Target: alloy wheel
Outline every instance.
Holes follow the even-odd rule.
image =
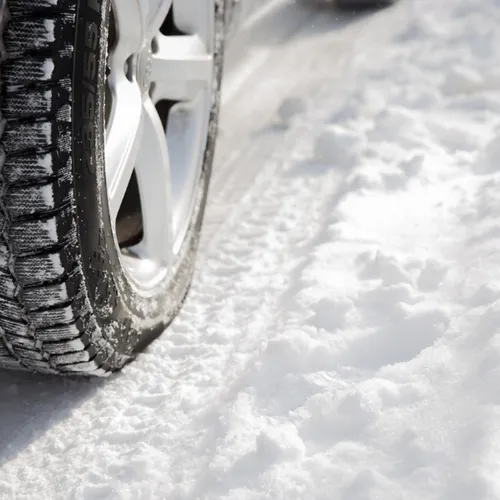
[[[140,289],[150,289],[174,270],[177,256],[187,233],[195,206],[206,144],[212,101],[212,84],[214,77],[214,0],[113,0],[110,24],[108,67],[108,90],[105,152],[106,178],[110,213],[124,271]]]

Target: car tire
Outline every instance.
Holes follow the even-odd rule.
[[[127,271],[116,235],[116,224],[112,221],[105,160],[106,136],[107,51],[110,33],[111,5],[109,0],[8,0],[8,22],[3,24],[2,91],[2,126],[0,159],[0,366],[54,374],[106,375],[120,369],[164,330],[176,315],[189,288],[207,195],[216,138],[223,52],[224,10],[223,0],[213,0],[213,63],[209,93],[210,101],[199,171],[194,187],[194,202],[180,246],[164,274],[144,287]]]

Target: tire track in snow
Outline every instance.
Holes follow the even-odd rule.
[[[338,52],[347,59],[357,37],[364,29],[376,29],[378,19],[360,20],[348,26],[322,14],[288,47],[281,47],[263,64],[262,71],[269,74],[273,85],[254,84],[263,77],[255,74],[246,84],[255,101],[240,101],[228,120],[229,125],[240,123],[239,136],[243,138],[236,157],[227,162],[226,168],[238,173],[227,177],[227,184],[216,186],[209,210],[202,256],[192,293],[183,311],[171,330],[122,374],[105,384],[54,380],[43,382],[31,389],[31,378],[8,374],[0,386],[4,395],[3,402],[19,415],[19,423],[32,429],[36,438],[3,436],[3,443],[12,445],[7,458],[17,457],[14,464],[4,465],[6,491],[43,491],[48,498],[105,498],[126,490],[123,498],[157,498],[158,493],[175,498],[188,498],[204,485],[202,480],[192,492],[189,487],[202,464],[188,468],[203,446],[213,447],[217,434],[217,424],[205,425],[212,415],[219,415],[225,403],[233,397],[242,377],[266,346],[280,322],[279,299],[290,290],[286,277],[299,262],[280,261],[281,256],[292,252],[300,233],[313,237],[325,209],[324,200],[334,196],[339,186],[337,175],[330,172],[311,178],[305,187],[303,178],[290,176],[288,171],[310,158],[312,145],[296,147],[299,138],[308,137],[312,140],[331,107],[324,105],[335,89],[339,94],[333,101],[341,100],[339,80],[345,76]],[[301,94],[311,96],[308,114],[295,122],[287,132],[270,122],[281,97],[294,97]],[[256,103],[267,87],[272,89],[262,107],[262,116],[249,114],[247,122],[239,123],[239,117]],[[295,74],[297,56],[305,61],[301,74]],[[278,77],[291,74],[282,93]],[[62,471],[78,471],[79,482]],[[234,326],[244,320],[248,323],[244,330]],[[43,461],[44,475],[35,472]],[[333,35],[328,30],[339,24],[340,28]],[[50,396],[55,389],[58,394],[58,403]],[[23,407],[24,402],[32,402],[33,410]],[[274,110],[265,103],[277,100]],[[259,295],[264,286],[269,290],[266,296]],[[234,144],[235,136],[221,139]],[[326,50],[322,53],[314,49],[319,45]],[[231,214],[229,209],[235,204],[238,208]],[[297,206],[311,211],[296,211]],[[224,214],[219,219],[210,213]],[[82,464],[81,456],[89,458]]]
[[[214,424],[223,409],[238,392],[239,385],[244,383],[245,374],[258,359],[276,333],[280,321],[280,299],[294,286],[285,279],[297,267],[298,261],[281,262],[282,256],[292,254],[297,244],[296,235],[307,235],[305,239],[313,238],[322,226],[324,212],[333,207],[329,202],[338,196],[342,175],[331,171],[309,178],[309,185],[304,185],[305,177],[298,175],[295,181],[289,170],[307,167],[314,140],[325,119],[325,114],[332,113],[331,90],[337,76],[332,72],[327,76],[322,74],[309,85],[318,85],[310,114],[276,142],[280,145],[267,155],[275,158],[267,162],[267,169],[247,193],[236,215],[229,217],[217,236],[205,250],[200,271],[186,306],[164,341],[154,346],[150,359],[156,358],[170,368],[169,379],[175,380],[168,388],[168,398],[175,402],[169,405],[160,395],[153,410],[146,410],[150,417],[140,414],[140,422],[153,422],[158,411],[166,417],[163,425],[157,424],[140,436],[141,445],[133,451],[138,463],[146,464],[153,453],[162,464],[162,469],[169,471],[169,477],[161,481],[161,491],[170,498],[196,498],[212,479],[206,470],[204,479],[198,480],[199,468],[207,468],[210,460],[206,455],[207,449],[215,452],[218,424]],[[241,167],[257,160],[262,162],[263,151],[256,157],[252,155],[242,158]],[[196,467],[192,467],[193,459],[199,455],[206,456]],[[123,436],[124,440],[137,441],[134,429],[131,437]],[[125,465],[121,476],[127,475],[129,465]],[[269,292],[264,297],[259,294],[264,288]],[[236,322],[247,326],[240,329],[235,326]],[[192,491],[185,485],[197,484]],[[161,447],[157,441],[157,436],[162,436]],[[294,147],[300,137],[300,148]],[[138,392],[151,392],[147,387]]]

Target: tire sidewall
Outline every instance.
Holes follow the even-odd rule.
[[[77,219],[83,269],[88,297],[96,320],[120,354],[130,354],[140,350],[164,330],[175,316],[188,290],[192,274],[205,206],[214,153],[219,107],[223,52],[223,0],[216,0],[215,72],[212,105],[208,136],[196,204],[185,240],[177,259],[177,264],[172,274],[155,288],[146,292],[139,289],[130,281],[123,269],[116,244],[110,216],[105,175],[104,148],[104,109],[108,26],[109,22],[110,0],[80,0],[77,15],[73,83],[73,162]]]

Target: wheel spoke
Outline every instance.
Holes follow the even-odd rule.
[[[138,86],[129,82],[123,76],[112,84],[114,105],[107,132],[105,153],[106,159],[106,175],[112,221],[116,218],[135,166],[137,155],[142,137],[143,125],[142,96]]]
[[[173,251],[172,202],[170,170],[170,163],[165,132],[159,116],[152,101],[148,98],[144,104],[144,132],[142,142],[137,161],[136,171],[141,199],[143,226],[144,235],[142,244],[146,251],[147,257],[160,264],[171,264]]]
[[[176,26],[183,32],[190,35],[198,34],[210,53],[212,51],[213,39],[212,41],[213,26],[206,22],[208,19],[212,20],[215,7],[214,0],[174,0],[173,5],[174,21]]]
[[[153,59],[151,79],[155,84],[154,96],[155,100],[164,99],[179,101],[192,100],[199,90],[209,87],[212,78],[213,58],[207,51],[205,46],[199,37],[194,36],[174,36],[170,37],[162,36],[157,37],[157,52],[153,55]]]
[[[119,71],[123,70],[124,65],[129,56],[140,51],[143,44],[146,33],[146,29],[148,9],[148,0],[113,0],[113,13],[115,18],[116,36],[116,44],[109,56],[108,64],[112,71]]]
[[[148,14],[147,29],[148,37],[151,39],[158,33],[162,25],[165,20],[172,5],[173,0],[141,0],[148,3]],[[129,0],[121,0],[124,1],[131,1]]]

